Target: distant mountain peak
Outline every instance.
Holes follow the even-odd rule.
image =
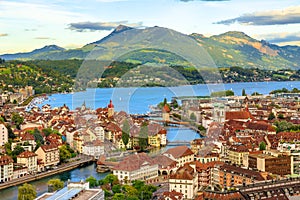
[[[37,51],[60,51],[65,50],[65,49],[56,45],[47,45],[43,47],[35,50],[32,52]]]
[[[118,33],[129,30],[130,30],[134,28],[124,25],[120,24],[120,25],[116,27],[112,33]]]
[[[243,39],[248,39],[253,40],[253,38],[252,38],[245,33],[244,32],[236,31],[229,31],[227,32],[226,32],[222,34],[215,36],[213,37],[222,37],[227,36]]]

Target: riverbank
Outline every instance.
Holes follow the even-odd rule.
[[[60,173],[68,171],[76,168],[83,165],[88,164],[93,162],[93,159],[90,157],[86,156],[82,156],[81,158],[80,156],[80,160],[57,166],[57,169],[48,170],[48,171],[32,175],[28,175],[20,178],[5,182],[0,184],[0,190],[13,186],[17,186],[18,185],[36,180],[37,180],[50,176]]]

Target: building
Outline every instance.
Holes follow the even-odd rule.
[[[51,166],[55,166],[60,162],[59,151],[58,147],[56,145],[52,144],[48,145],[43,145],[39,147],[35,153],[38,155],[38,159],[41,159],[44,164],[44,165],[46,168]]]
[[[149,157],[146,153],[137,153],[139,154],[130,155],[126,157],[113,168],[113,174],[117,176],[119,180],[125,183],[129,182],[133,180],[145,180],[157,177],[158,175],[158,164],[155,163],[153,159]]]
[[[11,157],[4,155],[5,156],[0,156],[0,183],[2,183],[13,179],[13,159]]]
[[[17,156],[17,163],[22,164],[23,164],[28,168],[28,172],[30,173],[34,173],[37,172],[38,168],[37,170],[37,156],[38,158],[37,154],[34,153],[29,151],[25,151],[23,152]]]
[[[86,182],[83,181],[79,182],[68,182],[66,187],[58,191],[51,193],[45,193],[34,200],[60,199],[71,200],[71,199],[82,200],[104,200],[104,192],[101,188],[91,189],[89,187],[89,182]]]
[[[202,138],[197,138],[199,139],[195,139],[190,142],[191,149],[192,151],[195,155],[199,153],[199,152],[202,148],[204,141],[204,139]]]
[[[291,174],[292,167],[291,166],[291,156],[284,153],[276,152],[278,153],[273,154],[267,151],[266,152],[259,154],[252,154],[248,155],[248,166],[249,168],[259,170],[259,171],[268,172],[273,174],[277,174],[281,176],[287,175]]]
[[[98,159],[101,155],[105,154],[104,153],[104,146],[103,146],[101,141],[99,140],[95,140],[92,142],[88,142],[84,143],[83,148],[83,149],[82,153],[86,155],[95,156],[93,157]]]
[[[168,157],[164,155],[158,155],[153,158],[154,160],[158,165],[159,169],[159,175],[169,175],[176,172],[177,168],[177,162]]]
[[[242,145],[232,145],[232,147],[231,145],[227,151],[228,155],[228,157],[229,159],[232,164],[235,164],[240,166],[244,163],[243,162],[244,155],[249,154],[249,150],[246,146]]]
[[[195,168],[195,164],[184,164],[186,165],[180,167],[174,174],[170,175],[169,182],[169,191],[175,191],[183,194],[185,200],[186,199],[194,199],[197,193],[198,189],[198,176]]]
[[[212,185],[218,185],[222,188],[230,188],[238,186],[248,185],[257,182],[263,181],[267,179],[267,173],[262,173],[238,167],[231,165],[225,164],[217,165],[219,164],[215,165],[211,172],[212,180]]]
[[[200,162],[203,163],[207,163],[215,161],[219,161],[219,154],[217,153],[210,153],[202,155],[200,154],[195,156],[195,160]]]
[[[163,121],[170,121],[170,109],[168,105],[166,104],[165,104],[162,110],[162,117]]]
[[[194,153],[186,146],[180,146],[176,147],[169,149],[164,153],[162,154],[168,157],[177,162],[177,167],[181,167],[182,166],[186,163],[188,163],[194,161]]]
[[[108,109],[108,116],[109,118],[113,116],[114,114],[114,106],[112,102],[112,100],[110,100],[110,102],[107,107]]]
[[[0,124],[0,146],[4,146],[4,144],[8,142],[8,131],[5,125],[4,124]]]

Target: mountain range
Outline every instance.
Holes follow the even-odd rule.
[[[107,36],[102,39],[86,45],[81,48],[73,49],[68,50],[55,45],[51,45],[26,53],[6,54],[0,55],[0,57],[6,60],[42,60],[46,59],[55,60],[82,59],[90,58],[91,59],[111,59],[115,60],[120,59],[124,61],[138,63],[156,63],[187,66],[191,63],[196,64],[200,64],[209,67],[207,63],[213,63],[218,67],[231,67],[236,66],[246,68],[255,68],[272,70],[283,69],[298,69],[300,66],[300,46],[280,46],[268,43],[267,41],[254,39],[242,32],[232,31],[217,35],[206,37],[197,33],[186,35],[173,30],[161,27],[151,27],[143,29],[136,29],[126,26],[120,25]]]

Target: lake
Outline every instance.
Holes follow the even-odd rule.
[[[152,87],[130,88],[106,88],[88,89],[82,92],[77,92],[73,94],[53,94],[45,101],[38,106],[49,104],[53,107],[57,107],[66,104],[69,108],[74,109],[81,106],[84,101],[88,108],[89,107],[93,109],[101,107],[106,107],[111,98],[117,112],[122,110],[132,114],[144,114],[150,111],[149,106],[158,104],[160,102],[166,97],[169,102],[172,97],[189,96],[206,96],[210,94],[210,92],[223,90],[225,89],[234,91],[235,95],[241,95],[243,88],[247,94],[251,94],[254,92],[258,92],[262,94],[268,94],[271,90],[280,89],[284,87],[288,89],[296,88],[300,88],[300,81],[290,81],[288,82],[256,82],[238,83],[216,84],[201,84],[190,86],[166,87]]]

